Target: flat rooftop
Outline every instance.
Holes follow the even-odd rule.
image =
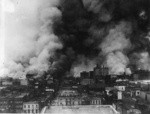
[[[110,105],[80,105],[76,106],[51,106],[51,107],[46,109],[44,113],[47,114],[45,113],[56,114],[119,114],[119,112],[118,112]]]

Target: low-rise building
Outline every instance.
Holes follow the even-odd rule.
[[[25,96],[29,94],[27,93],[24,93],[20,94],[20,95],[15,97],[14,99],[15,113],[19,113],[23,112],[23,104]]]

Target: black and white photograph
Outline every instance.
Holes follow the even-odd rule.
[[[17,114],[150,114],[150,0],[0,0],[0,114],[14,113]]]

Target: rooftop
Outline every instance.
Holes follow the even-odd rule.
[[[44,113],[59,114],[119,114],[119,112],[118,112],[110,105],[82,105],[78,106],[51,106],[50,108],[46,109]]]

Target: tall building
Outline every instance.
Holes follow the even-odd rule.
[[[89,78],[89,72],[84,71],[80,73],[81,80],[82,79],[87,78]]]
[[[109,74],[109,69],[103,65],[102,66],[98,65],[94,68],[94,74],[95,78],[102,78],[100,77],[105,76]]]

